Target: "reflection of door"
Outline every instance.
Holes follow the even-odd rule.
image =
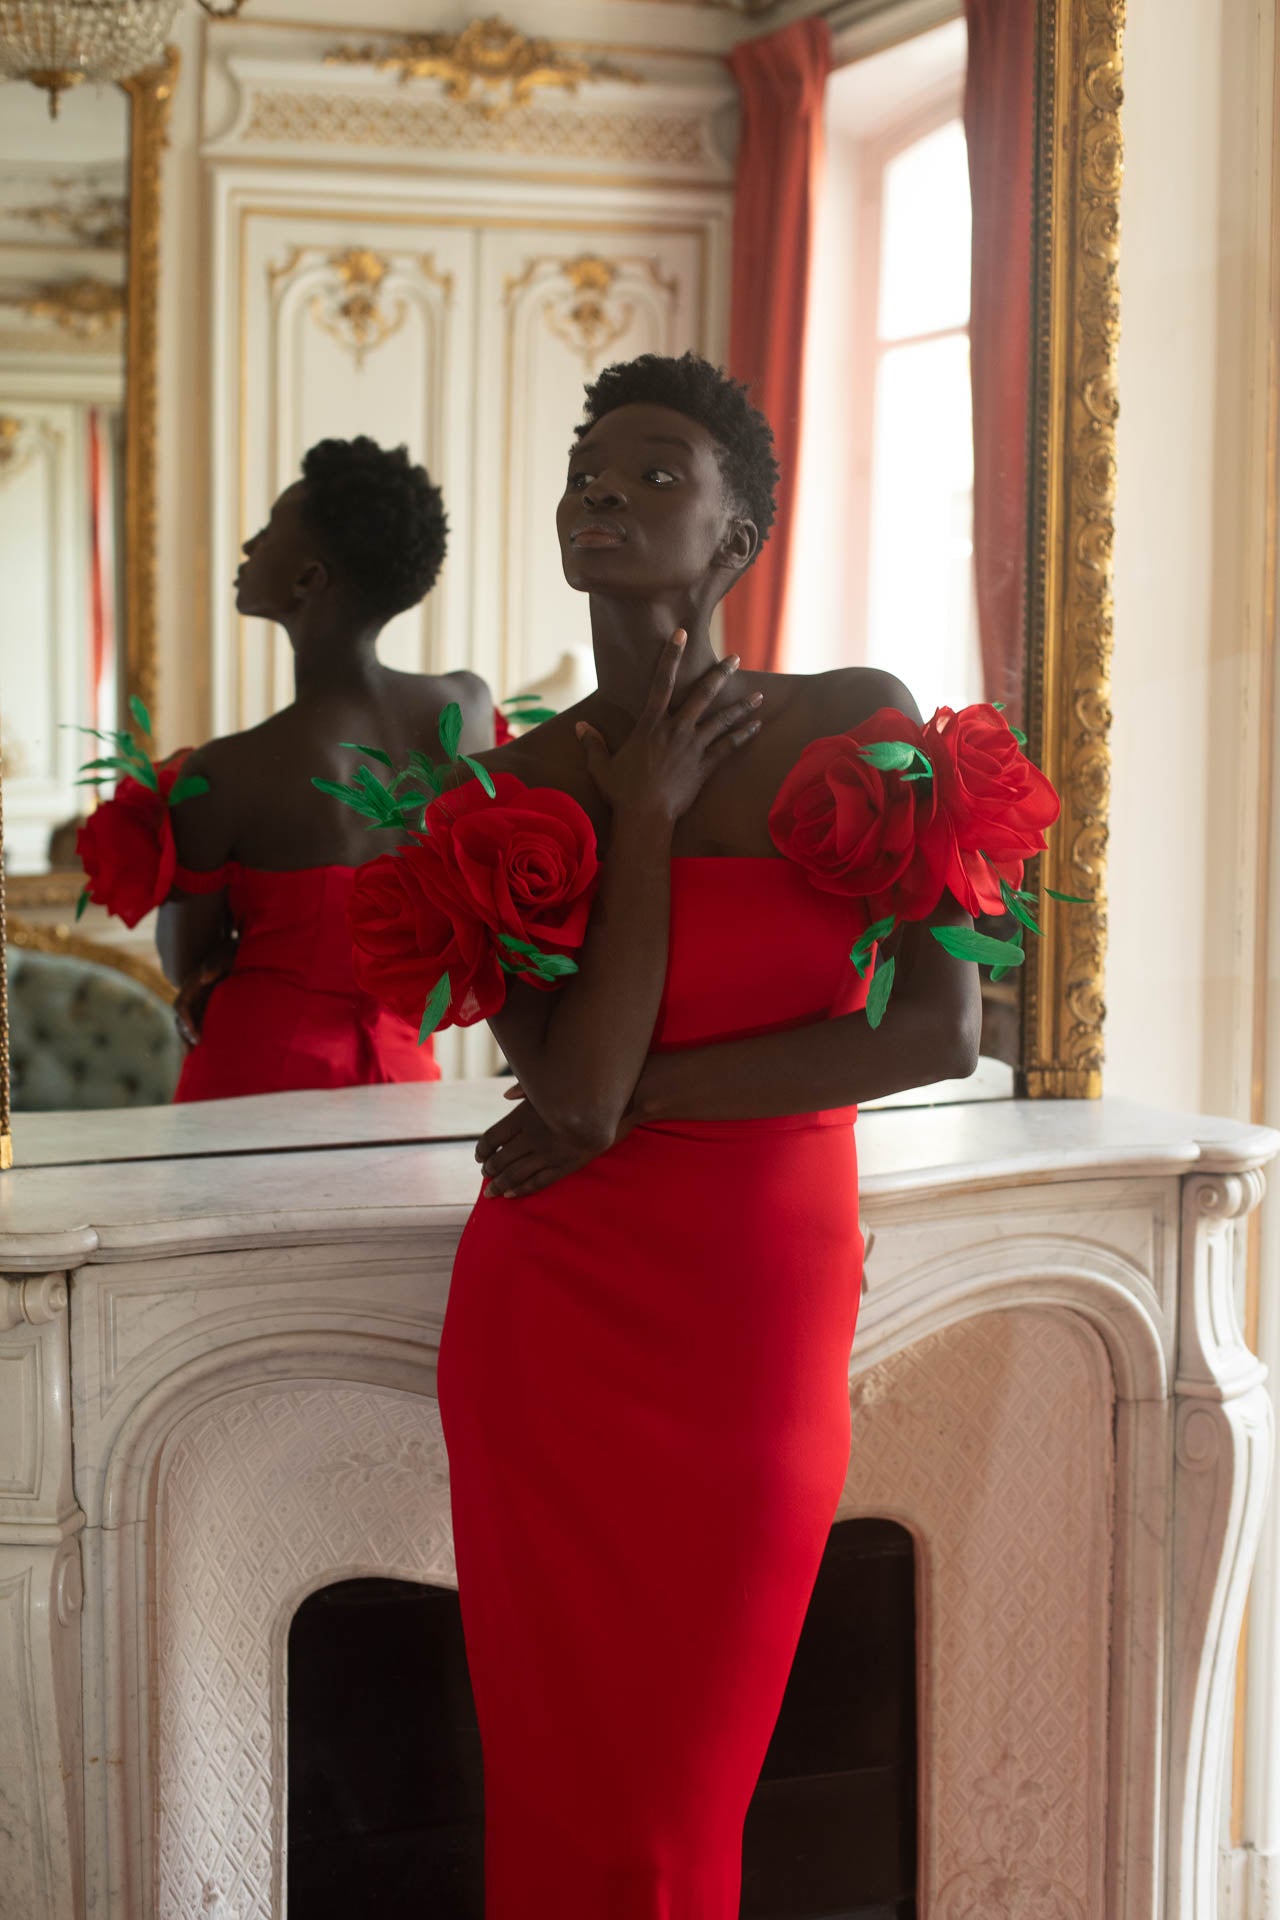
[[[666,215],[641,207],[514,215],[489,206],[421,212],[390,192],[323,212],[276,189],[226,201],[219,216],[215,414],[213,580],[215,733],[253,724],[291,697],[291,660],[282,634],[234,614],[232,584],[238,543],[259,527],[275,494],[296,477],[302,452],[319,437],[366,432],[386,445],[404,442],[443,488],[450,523],[449,552],[439,583],[424,605],[392,622],[381,650],[389,664],[432,671],[468,666],[486,676],[499,698],[551,672],[571,645],[588,652],[587,612],[562,579],[553,517],[585,385],[605,364],[646,351],[718,350],[726,226],[718,209]]]
[[[485,232],[480,243],[480,324],[476,427],[475,624],[472,663],[502,693],[518,689],[552,670],[566,648],[590,646],[585,605],[564,583],[555,529],[555,507],[564,487],[567,453],[582,411],[583,389],[605,365],[646,352],[679,353],[701,339],[700,280],[706,236],[696,229],[638,230],[621,221],[608,229],[527,228]]]
[[[277,627],[235,619],[229,590],[237,545],[263,523],[275,496],[296,479],[304,450],[322,438],[366,434],[386,445],[405,444],[436,480],[449,476],[450,557],[438,586],[424,603],[392,621],[381,645],[385,662],[409,670],[437,670],[445,661],[444,634],[466,621],[466,524],[453,502],[467,490],[473,277],[471,236],[461,230],[367,213],[315,216],[300,210],[265,214],[248,222],[244,261],[242,359],[227,393],[241,395],[238,410],[224,405],[222,426],[239,451],[220,468],[219,558],[228,579],[216,582],[215,601],[225,606],[231,645],[223,664],[215,731],[255,723],[293,697],[289,643]]]
[[[91,714],[87,646],[89,578],[89,525],[87,408],[70,401],[17,398],[0,387],[0,579],[4,581],[0,634],[0,683],[4,697],[2,725],[6,858],[15,873],[45,870],[51,829],[77,812],[81,797],[74,785],[79,760],[87,757],[82,739],[71,729]]]

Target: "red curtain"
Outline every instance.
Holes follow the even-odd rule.
[[[823,151],[823,103],[830,62],[830,33],[825,21],[808,19],[738,46],[728,58],[741,95],[742,118],[736,175],[729,362],[731,372],[746,383],[774,429],[781,475],[776,522],[762,553],[725,602],[726,643],[750,669],[778,668],[787,580],[799,449],[803,356],[811,248]]]
[[[965,117],[973,210],[970,330],[974,437],[974,552],[980,640],[986,698],[1006,701],[1012,719],[1021,707],[1025,648],[1024,607],[1027,520],[1027,422],[1030,379],[1033,161],[1034,155],[1036,0],[966,0],[968,42]]]

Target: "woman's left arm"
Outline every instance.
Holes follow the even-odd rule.
[[[977,1066],[982,1014],[977,967],[948,954],[927,932],[929,925],[972,926],[971,917],[947,895],[928,921],[907,926],[897,937],[895,988],[880,1025],[872,1029],[862,1010],[766,1035],[649,1055],[618,1138],[638,1125],[664,1120],[710,1121],[774,1117],[850,1106],[943,1079],[967,1078]],[[548,1128],[525,1098],[514,1110],[487,1130],[476,1147],[491,1196],[518,1198],[540,1191],[596,1156],[575,1150]]]
[[[982,1011],[977,967],[953,957],[928,935],[929,926],[971,927],[971,917],[947,896],[928,921],[907,926],[902,932],[894,990],[880,1025],[873,1029],[861,1011],[762,1036],[650,1055],[638,1084],[629,1117],[633,1125],[661,1119],[716,1120],[775,1117],[854,1105],[945,1079],[968,1077],[977,1067]]]
[[[179,991],[175,1012],[181,1034],[189,1045],[198,1040],[200,1020],[210,989],[229,972],[236,952],[228,890],[224,885],[213,892],[183,893],[180,887],[160,908],[157,916],[156,943],[163,970]],[[188,798],[171,814],[179,865],[210,873],[224,865],[231,853],[232,823],[229,814],[227,782],[220,794],[216,766],[210,773],[208,749],[199,749],[184,762],[183,774],[202,774],[211,781],[208,793]]]

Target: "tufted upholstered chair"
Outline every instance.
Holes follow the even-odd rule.
[[[182,1060],[182,1048],[166,1001],[135,975],[141,968],[124,969],[105,947],[102,960],[85,954],[90,943],[62,937],[60,952],[10,944],[7,950],[12,1096],[14,1111],[74,1110],[166,1104],[172,1097]]]

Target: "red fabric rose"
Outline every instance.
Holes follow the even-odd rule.
[[[923,728],[893,708],[882,708],[850,733],[818,739],[807,746],[781,788],[769,814],[770,835],[781,853],[805,869],[812,883],[822,891],[866,898],[868,924],[891,913],[902,918],[922,918],[934,909],[941,892],[948,843],[937,826],[934,782],[904,780],[900,773],[880,771],[861,756],[860,747],[877,742],[900,741],[924,750]]]
[[[499,707],[495,706],[493,710],[494,728],[494,741],[495,747],[507,744],[515,737],[509,721],[506,716]]]
[[[98,806],[77,833],[76,851],[85,872],[88,897],[131,928],[167,899],[174,882],[176,855],[168,797],[192,749],[182,748],[157,765],[158,792],[129,776],[120,781],[112,798]]]
[[[940,707],[924,728],[924,749],[934,766],[939,809],[947,837],[946,885],[961,905],[974,915],[1003,913],[1000,879],[1015,889],[1021,886],[1024,860],[1045,847],[1044,830],[1058,818],[1061,803],[1049,779],[1025,757],[1001,712],[985,702],[956,711]]]
[[[440,797],[428,808],[424,830],[407,847],[360,870],[349,911],[360,985],[417,1022],[433,987],[447,969],[452,993],[445,1024],[470,1025],[497,1012],[505,995],[504,963],[540,989],[555,984],[540,977],[531,959],[502,944],[504,934],[547,953],[566,955],[582,944],[598,876],[595,834],[589,817],[572,797],[550,788],[529,789],[514,775],[498,774],[492,800],[476,779]]]
[[[447,1023],[468,1026],[500,1009],[505,995],[505,982],[492,938],[426,854],[426,842],[419,842],[366,864],[357,873],[347,913],[354,944],[354,969],[359,986],[415,1026],[420,1024],[428,998],[443,973],[450,974],[451,1000]]]

